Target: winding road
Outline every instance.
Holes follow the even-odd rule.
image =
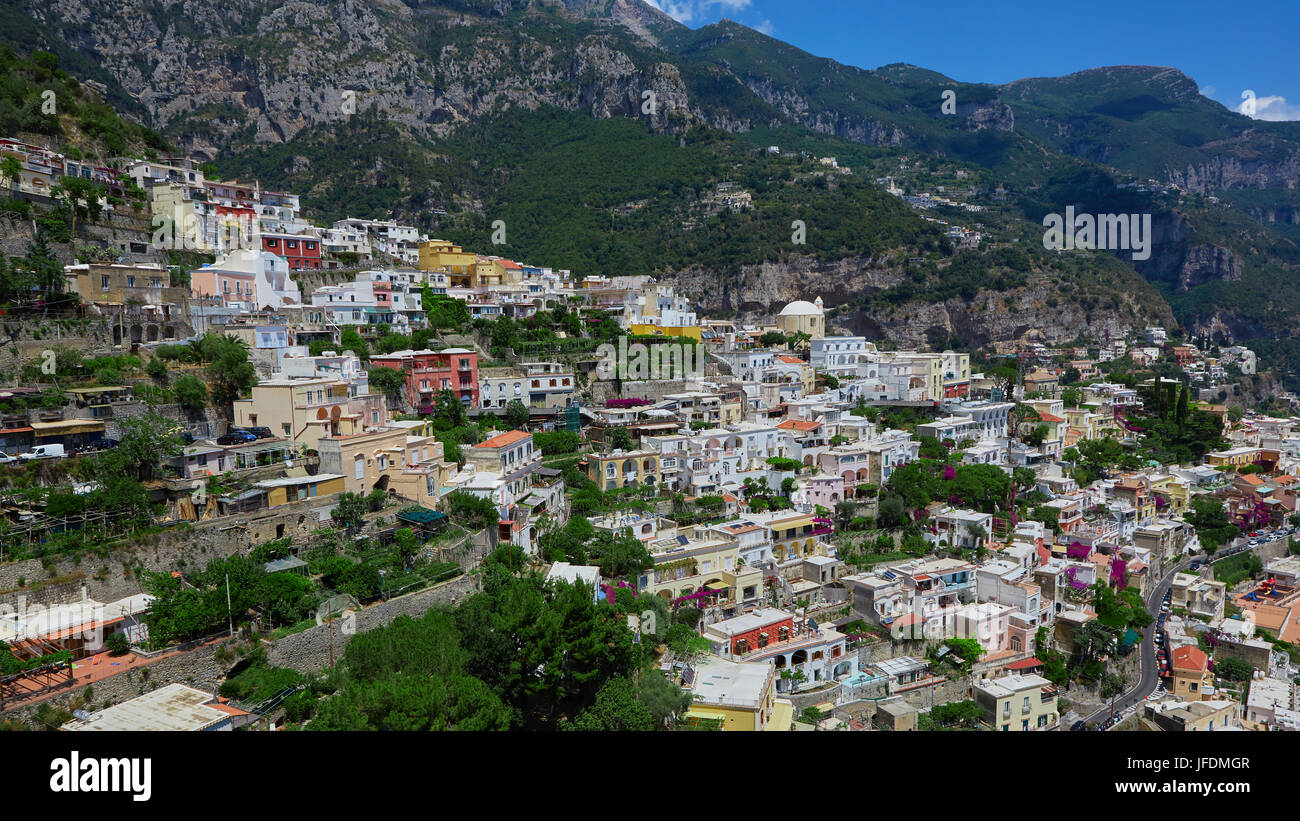
[[[1156,621],[1145,630],[1141,644],[1140,673],[1138,682],[1134,688],[1116,698],[1114,705],[1115,714],[1119,715],[1129,708],[1145,700],[1158,686],[1158,664],[1156,659],[1154,638],[1164,596],[1171,590],[1174,575],[1184,570],[1194,562],[1205,562],[1207,557],[1199,555],[1184,560],[1172,568],[1155,586],[1148,590],[1146,601],[1148,611]],[[1091,730],[1098,723],[1109,721],[1112,707],[1108,704],[1083,719]],[[1230,547],[1236,547],[1248,543],[1248,537],[1242,536],[1232,542]],[[1254,551],[1267,541],[1249,550]]]

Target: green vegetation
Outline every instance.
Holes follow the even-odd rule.
[[[525,569],[521,551],[505,546],[492,554],[484,564],[483,590],[455,608],[435,608],[417,620],[402,615],[389,626],[355,635],[344,651],[339,691],[315,704],[308,730],[402,729],[407,730],[463,729],[490,730],[520,729],[645,730],[673,725],[690,699],[655,670],[648,669],[653,657],[645,643],[634,644],[624,614],[653,606],[631,597],[618,605],[594,602],[591,588],[581,584],[546,585],[539,574]],[[667,630],[667,612],[660,623]]]
[[[1225,584],[1230,589],[1246,579],[1251,578],[1263,571],[1263,562],[1254,552],[1246,551],[1215,562],[1213,566],[1215,579]]]

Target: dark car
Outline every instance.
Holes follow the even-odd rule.
[[[237,430],[251,433],[257,439],[274,438],[274,435],[268,427],[262,426],[247,426],[236,429],[232,429],[232,433]]]
[[[1086,721],[1080,720],[1072,724],[1069,731],[1085,731],[1087,728]]]
[[[88,443],[77,449],[76,453],[86,454],[104,451],[117,447],[121,441],[110,438],[102,438]]]
[[[257,437],[249,431],[237,430],[228,433],[218,438],[216,442],[220,445],[236,445],[256,441]]]

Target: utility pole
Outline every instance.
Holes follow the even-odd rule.
[[[229,634],[233,639],[233,613],[231,605],[231,600],[228,571],[225,575],[225,579],[228,610]]]

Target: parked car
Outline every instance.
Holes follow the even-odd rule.
[[[8,454],[9,453],[0,452],[0,464],[10,463],[19,461],[18,457]]]
[[[1086,731],[1087,728],[1086,721],[1080,720],[1073,723],[1070,728],[1070,731]]]
[[[102,438],[88,443],[77,449],[76,453],[93,453],[108,450],[116,447],[120,445],[120,441],[112,438]]]
[[[262,426],[247,426],[232,430],[246,431],[254,435],[257,439],[274,438],[274,435],[268,427]]]
[[[236,445],[256,441],[257,437],[249,431],[239,430],[234,430],[221,436],[216,440],[219,445]]]
[[[61,458],[67,455],[64,445],[60,444],[35,445],[31,451],[21,454],[19,458],[26,460],[30,460],[44,458]]]

